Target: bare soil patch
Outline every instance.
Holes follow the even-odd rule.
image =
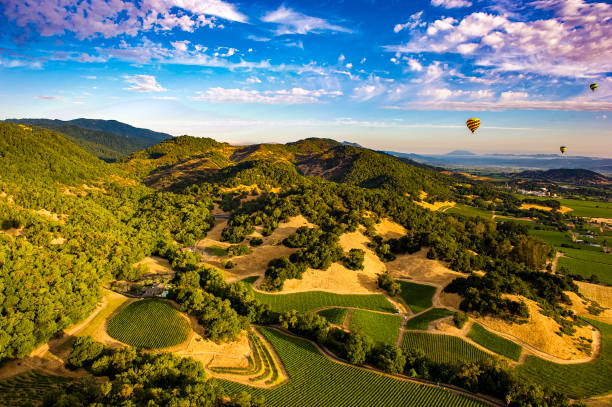
[[[174,272],[168,260],[161,257],[155,256],[150,256],[144,258],[140,261],[134,264],[134,266],[144,265],[148,268],[148,272],[154,274],[161,274],[174,273]]]
[[[546,211],[551,211],[554,209],[553,208],[546,206],[536,204],[532,204],[524,203],[518,208],[524,210],[534,209]],[[561,206],[561,208],[557,211],[564,214],[573,210],[572,208]]]
[[[406,235],[407,232],[405,228],[401,225],[388,218],[383,218],[381,222],[374,225],[377,234],[382,236],[385,241],[392,238],[400,238]]]
[[[12,237],[16,237],[23,236],[26,234],[26,229],[22,227],[23,228],[10,228],[6,230],[0,231],[0,233],[2,233]]]
[[[467,275],[449,269],[440,261],[427,259],[426,256],[428,249],[424,248],[414,254],[410,254],[398,255],[395,260],[385,264],[387,269],[395,279],[405,279],[413,281],[417,283],[421,282],[426,284],[435,285],[442,288],[449,284],[453,280],[458,277],[467,277]]]
[[[612,309],[607,309],[598,315],[594,315],[590,313],[587,309],[590,301],[580,298],[575,292],[564,292],[569,296],[572,303],[571,310],[575,312],[577,315],[601,321],[612,325]]]
[[[497,318],[490,317],[476,318],[476,321],[500,333],[508,335],[523,342],[544,353],[560,359],[569,360],[576,360],[588,358],[590,356],[577,347],[577,337],[583,337],[589,339],[593,339],[593,332],[591,326],[577,327],[575,335],[571,337],[567,335],[560,336],[556,334],[560,327],[558,323],[551,318],[540,313],[541,309],[537,303],[524,297],[505,295],[505,297],[518,301],[523,300],[527,306],[530,314],[527,323],[521,324],[513,324]]]
[[[230,282],[244,278],[248,276],[257,275],[263,276],[269,262],[274,259],[289,256],[299,249],[289,248],[281,244],[284,239],[295,232],[300,226],[317,227],[301,215],[292,218],[287,222],[281,222],[271,235],[262,238],[263,244],[257,247],[253,247],[252,253],[247,255],[230,258],[234,265],[233,269],[225,270],[226,281]],[[220,229],[217,236],[216,233],[211,233],[220,225],[216,225],[206,238],[197,243],[197,249],[203,251],[202,245],[206,246],[215,245],[226,248],[230,245],[226,242],[220,242],[220,240],[213,240],[216,236],[220,239]],[[210,255],[204,252],[203,257],[205,262],[218,268],[222,268],[220,257]],[[262,236],[257,231],[250,236]],[[225,220],[223,224],[228,224]]]
[[[282,293],[313,291],[311,290],[325,291],[343,294],[352,293],[379,293],[383,292],[377,286],[377,273],[385,272],[386,267],[373,250],[368,247],[369,238],[364,235],[361,230],[353,232],[345,233],[340,236],[340,245],[346,253],[351,249],[361,249],[365,251],[364,266],[364,270],[349,270],[340,263],[333,263],[328,270],[319,270],[309,269],[303,274],[301,279],[286,279]]]
[[[612,287],[589,283],[585,282],[575,281],[575,282],[579,287],[579,292],[589,299],[596,301],[600,305],[606,308],[612,308]]]
[[[433,211],[437,211],[443,208],[447,209],[456,205],[456,202],[452,201],[437,201],[433,203],[431,203],[423,201],[414,201],[414,203],[420,206],[430,210]]]

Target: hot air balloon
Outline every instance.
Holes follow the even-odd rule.
[[[564,153],[567,149],[567,147],[565,146],[560,146],[560,151],[563,155]]]
[[[591,84],[590,84],[589,88],[590,86],[590,88],[593,92],[598,88],[598,84],[594,83],[593,83]]]
[[[475,132],[480,125],[480,119],[476,118],[469,118],[466,122],[466,124],[469,130],[473,133]]]

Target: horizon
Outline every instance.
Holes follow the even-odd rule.
[[[354,142],[372,149],[421,154],[444,154],[460,148],[481,154],[554,154],[565,144],[571,156],[612,157],[612,53],[612,5],[604,2],[566,1],[481,2],[466,0],[432,0],[407,4],[363,2],[314,4],[305,1],[245,3],[212,0],[198,4],[173,0],[153,5],[120,0],[109,6],[101,0],[80,3],[73,0],[60,0],[55,8],[40,0],[25,3],[9,0],[0,5],[0,21],[5,29],[0,36],[0,106],[4,118],[42,117],[68,120],[80,117],[111,119],[177,136],[187,134],[240,144],[294,141],[312,136]],[[468,117],[479,117],[483,123],[473,136],[464,125]],[[589,88],[590,82],[600,85],[594,93]]]

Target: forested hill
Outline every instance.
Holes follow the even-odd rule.
[[[264,179],[272,186],[295,184],[297,177],[308,176],[320,177],[326,180],[369,188],[382,188],[419,199],[421,190],[427,192],[430,199],[444,200],[452,198],[455,181],[449,176],[427,168],[420,168],[395,157],[363,148],[343,144],[333,140],[312,138],[286,144],[260,144],[245,146],[233,146],[210,139],[184,136],[168,140],[130,156],[125,165],[127,169],[143,177],[148,184],[159,189],[164,189],[188,182],[218,180],[224,176],[227,183],[232,183],[232,178],[240,177],[241,182],[255,182],[258,176],[260,181]],[[308,182],[300,178],[300,182]]]
[[[41,128],[15,124],[0,123],[0,180],[16,185],[49,183],[53,184],[57,182],[68,185],[73,185],[109,174],[110,168],[102,161],[88,153],[60,134]]]
[[[131,266],[154,251],[159,244],[171,237],[186,246],[205,236],[212,223],[208,208],[213,206],[209,196],[189,196],[151,190],[138,182],[116,165],[106,163],[88,153],[60,134],[44,129],[21,124],[0,123],[0,364],[4,359],[24,356],[58,332],[84,319],[94,308],[100,296],[103,283],[112,279],[138,278],[141,271]]]
[[[578,185],[584,185],[599,186],[612,185],[612,179],[590,170],[584,169],[553,169],[545,171],[524,171],[513,175],[513,178],[530,179],[545,181],[568,183]]]
[[[106,161],[114,161],[129,154],[146,148],[172,137],[168,134],[161,133],[135,127],[113,120],[76,119],[69,121],[42,119],[7,119],[6,122],[10,122],[46,128],[61,133],[92,154]]]

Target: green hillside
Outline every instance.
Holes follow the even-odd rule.
[[[326,180],[369,188],[378,188],[409,195],[418,200],[421,191],[427,192],[431,200],[450,200],[454,195],[452,177],[429,169],[416,167],[389,155],[362,148],[344,145],[329,139],[308,139],[286,144],[261,144],[240,147],[218,142],[212,139],[184,136],[168,140],[131,155],[126,164],[130,170],[146,178],[147,183],[157,188],[167,188],[177,184],[200,181],[217,182],[222,180],[231,185],[227,178],[237,178],[233,183],[260,184],[268,182],[274,186],[293,185],[307,182],[306,178],[299,181],[298,175],[319,177]],[[249,170],[245,177],[244,170]],[[282,175],[272,173],[287,173]]]
[[[115,161],[131,153],[139,151],[171,137],[170,135],[137,128],[126,124],[115,121],[84,119],[78,119],[67,121],[44,119],[9,119],[5,121],[30,126],[42,127],[62,134],[91,154],[106,161]]]

